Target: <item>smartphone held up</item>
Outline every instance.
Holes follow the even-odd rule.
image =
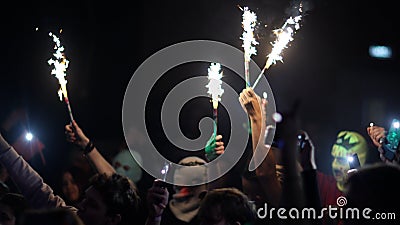
[[[395,158],[397,150],[398,151],[399,151],[400,137],[400,120],[396,119],[393,119],[389,129],[387,133],[386,137],[381,140],[380,141],[382,145],[382,149],[384,150],[384,154],[385,158],[391,161]]]

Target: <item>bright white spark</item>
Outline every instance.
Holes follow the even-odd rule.
[[[206,86],[208,89],[208,94],[210,94],[212,99],[213,104],[213,108],[216,109],[218,105],[218,103],[221,99],[221,95],[225,92],[224,91],[221,86],[222,82],[221,80],[223,73],[219,70],[221,70],[221,65],[218,63],[211,63],[210,67],[208,69],[208,76],[209,82]]]
[[[282,59],[281,53],[283,49],[287,48],[288,43],[294,40],[293,36],[296,30],[300,29],[300,21],[302,17],[301,15],[300,15],[293,18],[293,17],[288,18],[284,24],[280,29],[274,30],[274,34],[276,35],[276,39],[274,43],[271,43],[273,47],[272,51],[271,52],[267,57],[268,57],[267,61],[265,65],[265,69],[268,69],[271,65],[276,63],[276,61],[280,61],[283,62],[283,57]],[[301,13],[301,8],[299,10]]]
[[[58,80],[60,85],[60,90],[59,88],[58,94],[60,98],[60,101],[62,101],[62,96],[63,94],[66,99],[67,97],[67,92],[66,87],[67,81],[65,78],[69,62],[66,58],[63,52],[64,48],[61,44],[59,39],[57,36],[50,32],[48,36],[52,37],[55,44],[54,49],[56,50],[53,54],[54,58],[52,58],[48,60],[48,64],[54,66],[53,70],[51,72],[52,75],[53,73]]]
[[[242,25],[244,30],[241,38],[239,39],[243,40],[242,48],[243,47],[244,48],[245,60],[246,62],[250,61],[251,55],[256,55],[256,48],[253,46],[258,44],[258,43],[254,37],[254,28],[257,22],[257,17],[255,13],[250,11],[248,7],[244,7],[242,17]]]
[[[296,30],[300,29],[300,21],[302,17],[303,16],[300,15],[293,18],[293,17],[288,18],[282,27],[273,31],[276,36],[276,39],[274,43],[271,43],[273,47],[270,54],[267,55],[267,60],[264,67],[261,72],[258,76],[254,83],[252,87],[254,89],[266,70],[273,64],[275,64],[277,60],[283,62],[283,57],[282,59],[281,53],[284,48],[287,48],[288,43],[293,40],[293,36]],[[301,14],[302,12],[302,4],[300,4],[300,6],[298,10]]]

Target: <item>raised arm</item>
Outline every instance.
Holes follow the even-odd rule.
[[[375,126],[370,126],[368,127],[367,128],[367,132],[373,143],[376,147],[381,147],[381,139],[385,138],[385,134],[386,132],[384,128],[383,127]]]
[[[315,160],[315,149],[314,145],[307,132],[301,130],[299,134],[300,138],[298,145],[300,160],[301,174],[302,180],[302,184],[305,200],[305,207],[313,207],[316,209],[321,209],[321,203],[317,178],[317,166]],[[320,224],[320,221],[315,221],[311,224]]]
[[[249,116],[251,124],[251,130],[253,150],[253,156],[257,156],[257,151],[264,152],[268,152],[267,156],[263,159],[255,157],[254,158],[256,165],[261,165],[256,168],[255,172],[261,186],[268,201],[272,204],[276,205],[279,203],[282,190],[281,189],[281,185],[277,177],[276,168],[276,161],[274,156],[273,151],[269,151],[269,146],[265,145],[264,141],[266,126],[266,112],[265,108],[267,104],[267,100],[263,100],[250,88],[245,88],[240,95],[239,100],[242,106],[245,111]]]
[[[378,126],[371,126],[367,127],[367,132],[370,138],[373,143],[377,148],[379,152],[380,158],[384,163],[391,164],[399,164],[400,160],[400,152],[398,151],[396,151],[395,156],[396,157],[392,160],[387,159],[385,156],[385,151],[382,145],[386,137],[386,132],[385,128]]]
[[[72,123],[65,126],[65,132],[67,140],[68,141],[75,144],[80,147],[85,155],[90,161],[94,165],[96,172],[101,174],[105,173],[108,176],[110,176],[116,172],[114,168],[100,153],[88,137],[84,134],[82,130],[74,120]]]
[[[146,220],[146,225],[158,225],[161,223],[163,211],[167,206],[169,197],[169,193],[166,187],[162,186],[164,185],[162,181],[157,179],[153,183],[152,187],[148,190],[147,194],[147,198],[148,216]]]
[[[253,148],[253,152],[257,151],[257,147],[262,148],[265,146],[264,142],[264,138],[266,127],[265,120],[266,122],[266,113],[265,108],[267,104],[267,100],[263,100],[250,88],[245,88],[240,95],[239,100],[243,109],[248,115],[250,119],[251,125],[251,129]]]
[[[58,196],[53,194],[52,188],[45,183],[44,183],[42,178],[15,150],[0,134],[0,161],[7,170],[11,179],[29,202],[31,207],[38,209],[41,208],[45,208],[66,207],[70,209],[75,212],[78,211],[74,208],[66,205],[63,199]]]

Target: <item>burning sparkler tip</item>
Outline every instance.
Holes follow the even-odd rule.
[[[213,104],[213,108],[215,109],[218,107],[218,103],[221,99],[220,98],[224,91],[221,87],[222,82],[221,79],[223,74],[221,70],[221,66],[220,63],[211,63],[211,64],[208,69],[208,75],[209,83],[205,86],[209,89],[208,92],[211,96]]]

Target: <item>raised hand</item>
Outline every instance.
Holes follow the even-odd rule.
[[[299,136],[299,140],[298,144],[300,153],[300,164],[303,170],[315,170],[317,169],[315,161],[315,148],[307,132],[303,131],[300,131]]]
[[[86,147],[90,140],[86,136],[83,132],[82,130],[74,120],[72,123],[65,126],[65,133],[67,141],[75,144],[82,148],[82,149]]]
[[[257,116],[262,116],[262,105],[261,98],[255,93],[253,89],[249,88],[246,88],[240,93],[239,100],[240,103],[245,112],[249,115],[250,118],[253,118]]]
[[[372,141],[376,147],[380,147],[382,145],[381,141],[384,137],[385,138],[386,131],[385,130],[383,127],[375,126],[369,126],[371,127],[367,127],[367,132]]]
[[[167,206],[169,197],[169,193],[166,187],[164,187],[164,183],[162,180],[156,179],[153,183],[152,187],[148,190],[147,195],[148,217],[148,221],[160,221],[161,219],[162,214],[164,210]]]
[[[224,152],[224,144],[222,141],[222,135],[213,136],[215,135],[213,135],[209,140],[207,143],[205,148],[206,158],[210,161],[214,159],[219,155],[223,154]]]

